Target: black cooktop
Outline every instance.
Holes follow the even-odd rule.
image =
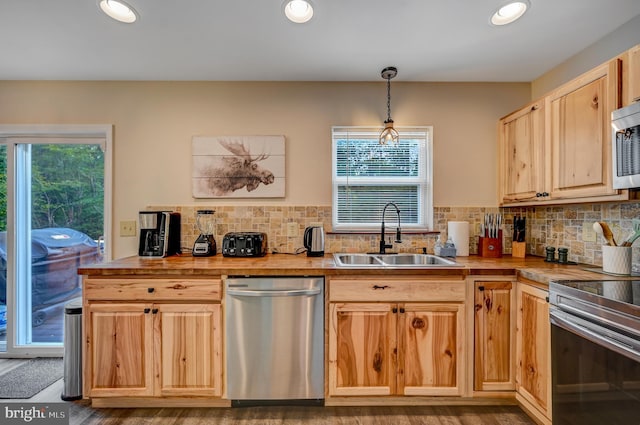
[[[552,282],[556,284],[602,297],[608,300],[640,306],[640,280],[562,280]]]

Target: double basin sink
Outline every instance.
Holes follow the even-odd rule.
[[[355,267],[378,268],[382,267],[389,268],[420,268],[443,267],[455,267],[460,265],[452,260],[429,254],[413,254],[409,253],[387,254],[353,253],[333,253],[335,262],[338,267]]]

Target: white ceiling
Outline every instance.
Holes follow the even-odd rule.
[[[531,0],[531,8],[520,21],[504,27],[494,27],[489,24],[489,17],[504,0],[314,0],[316,14],[308,24],[291,24],[282,13],[282,0],[127,0],[141,15],[136,24],[120,24],[101,13],[96,0],[0,0],[0,80],[138,80],[381,81],[380,72],[385,66],[396,66],[399,71],[396,81],[531,81],[640,14],[640,0]]]

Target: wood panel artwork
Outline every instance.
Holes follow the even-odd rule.
[[[211,137],[195,136],[192,141],[192,186],[194,198],[263,197],[285,197],[285,136],[227,136]]]
[[[396,340],[395,319],[392,310],[395,305],[384,303],[331,303],[331,327],[333,331],[329,365],[330,371],[330,393],[334,395],[389,395],[395,393],[395,358],[393,354],[396,347]]]
[[[485,390],[513,390],[514,386],[511,349],[513,328],[512,323],[513,283],[509,281],[475,281],[475,350],[474,390],[478,391]]]

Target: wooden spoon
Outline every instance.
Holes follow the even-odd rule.
[[[608,242],[611,246],[617,246],[617,244],[614,238],[613,233],[607,223],[603,222],[598,222],[602,229],[603,235],[603,236]]]

